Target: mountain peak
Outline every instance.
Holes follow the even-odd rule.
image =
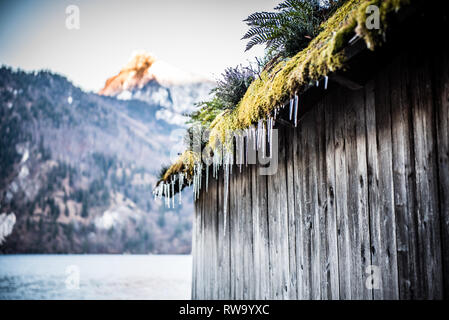
[[[158,59],[153,55],[144,51],[135,51],[128,62],[121,70],[118,74],[107,79],[104,87],[99,93],[103,95],[110,95],[114,96],[126,91],[132,91],[140,89],[149,82],[154,81],[163,86],[182,85],[203,82],[211,82],[207,78],[183,71],[163,61]]]
[[[132,56],[128,63],[126,65],[123,70],[135,71],[137,76],[143,76],[155,62],[157,59],[155,56],[144,51],[135,51]]]

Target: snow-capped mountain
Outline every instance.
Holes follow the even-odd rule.
[[[135,99],[147,102],[147,103],[160,105],[163,108],[156,113],[156,118],[163,120],[171,124],[184,125],[186,119],[184,115],[191,112],[195,109],[195,103],[207,99],[214,83],[210,79],[184,71],[156,58],[152,55],[148,53],[140,51],[133,54],[130,60],[121,70],[118,74],[107,79],[104,88],[99,91],[101,95],[113,96],[124,100]]]

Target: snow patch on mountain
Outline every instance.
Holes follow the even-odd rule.
[[[211,89],[213,88],[214,82],[207,78],[193,73],[184,71],[165,62],[158,59],[153,55],[142,51],[134,52],[131,58],[118,74],[108,79],[99,94],[113,96],[123,100],[129,100],[134,99],[144,101],[151,105],[157,105],[162,106],[163,110],[158,111],[157,118],[171,124],[180,125],[184,125],[186,119],[185,115],[195,110],[196,103],[208,99]]]

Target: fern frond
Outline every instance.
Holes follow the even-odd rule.
[[[345,1],[343,0],[285,0],[275,7],[275,12],[257,12],[250,15],[244,21],[250,28],[241,39],[248,41],[245,51],[250,50],[253,46],[264,43],[269,51],[273,53],[276,51],[281,52],[283,51],[286,56],[294,54],[306,47],[309,41],[317,35],[321,24],[329,15],[333,11]]]

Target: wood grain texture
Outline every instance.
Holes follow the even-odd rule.
[[[421,263],[423,286],[423,297],[430,298],[443,298],[442,285],[441,242],[440,228],[438,184],[436,160],[436,150],[433,96],[429,62],[416,57],[412,61],[414,67],[410,76],[411,86],[416,88],[411,92],[412,119],[414,131],[414,145],[416,180],[417,216],[418,244],[418,253]]]

